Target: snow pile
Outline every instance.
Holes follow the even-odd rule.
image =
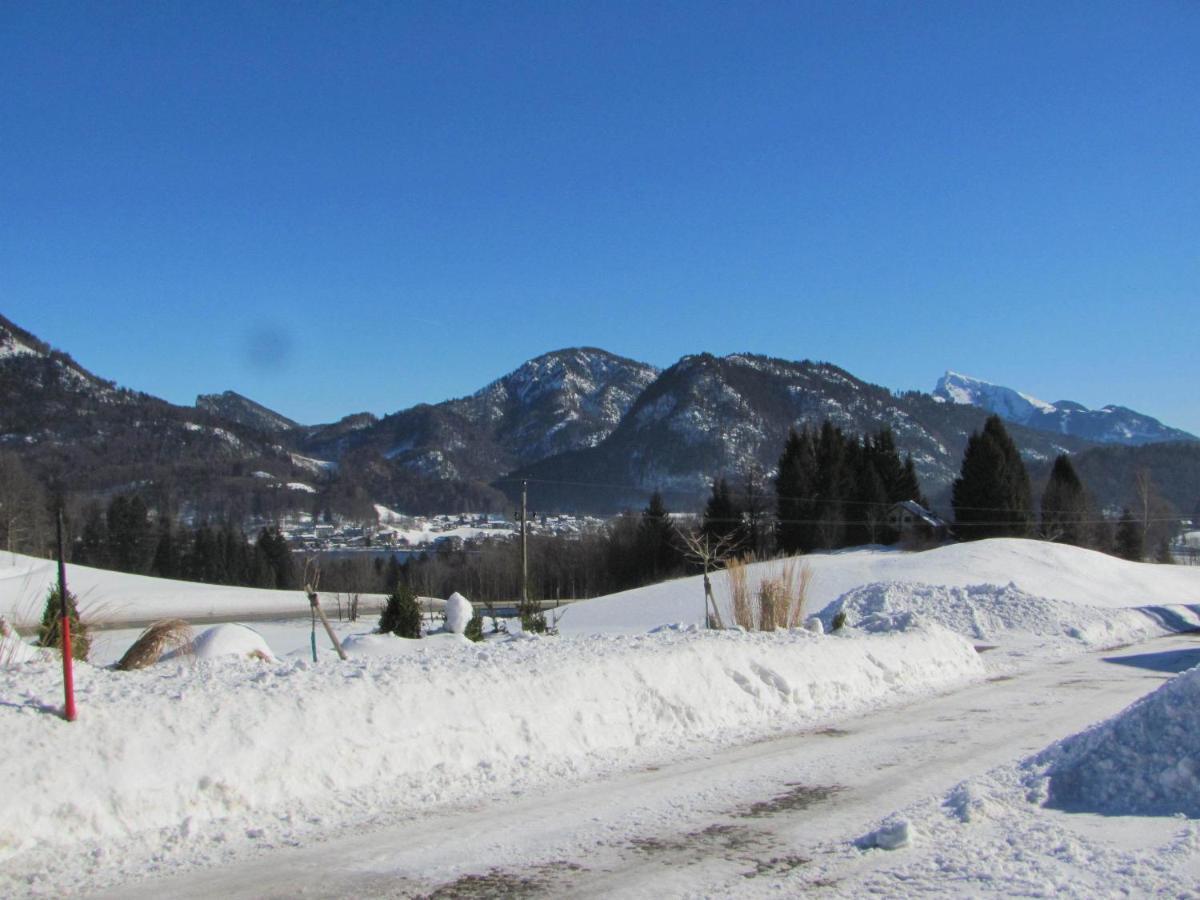
[[[245,835],[274,841],[379,815],[381,807],[393,811],[466,800],[555,780],[597,776],[626,767],[693,754],[700,742],[730,743],[747,741],[980,679],[984,674],[978,656],[963,638],[936,627],[896,636],[819,637],[810,633],[666,632],[654,636],[519,640],[478,645],[448,634],[435,652],[353,657],[343,664],[326,652],[318,666],[298,658],[273,663],[236,659],[117,672],[80,664],[76,671],[80,718],[69,726],[43,710],[59,700],[61,672],[45,661],[0,671],[0,731],[19,752],[4,756],[5,813],[0,819],[0,894],[6,878],[28,877],[47,865],[47,845],[67,845],[77,851],[107,845],[108,860],[93,865],[133,865],[138,854],[168,856],[197,841],[221,843]],[[47,767],[46,759],[71,759],[69,767]],[[114,841],[120,842],[121,862],[114,862]]]
[[[870,631],[905,630],[915,621],[931,621],[976,641],[995,641],[1014,636],[1033,636],[1093,647],[1108,647],[1161,632],[1159,621],[1133,609],[1113,610],[1057,601],[1027,593],[1011,583],[1004,586],[985,584],[955,587],[899,582],[872,583],[850,591],[822,611],[821,620],[828,626],[839,612],[846,613],[846,625]],[[1200,624],[1194,615],[1190,624]]]
[[[1046,805],[1067,810],[1096,812],[1112,815],[1164,815],[1181,814],[1200,819],[1200,671],[1199,666],[1179,675],[1114,717],[1052,746],[1033,761],[1033,766],[1044,766]]]
[[[459,593],[455,592],[445,602],[445,627],[448,632],[459,634],[463,634],[473,615],[473,608],[470,602]]]

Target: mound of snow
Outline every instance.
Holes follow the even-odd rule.
[[[205,630],[192,641],[189,652],[196,660],[211,660],[226,657],[256,658],[266,661],[274,661],[275,657],[265,640],[255,629],[241,623],[228,623],[214,626]],[[180,651],[171,651],[163,656],[163,660],[176,659],[184,654]]]
[[[445,601],[445,626],[447,631],[457,634],[463,634],[473,614],[472,604],[460,593],[455,592]]]
[[[897,582],[872,583],[850,591],[821,611],[821,620],[828,625],[839,612],[845,612],[847,625],[869,631],[897,631],[909,629],[917,621],[931,621],[976,641],[992,641],[1015,635],[1049,638],[1095,647],[1112,646],[1161,631],[1160,622],[1134,610],[1111,610],[1054,600],[1029,594],[1011,583],[1004,586],[985,584],[956,587]]]
[[[1182,673],[1109,720],[1051,746],[1033,761],[1033,766],[1044,766],[1046,805],[1067,810],[1095,812],[1112,815],[1170,815],[1178,813],[1200,819],[1200,697],[1200,666]]]

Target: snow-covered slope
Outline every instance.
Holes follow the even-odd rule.
[[[303,592],[222,586],[170,580],[115,572],[71,564],[67,568],[68,590],[76,595],[81,616],[98,624],[117,624],[175,617],[213,619],[221,617],[276,615],[283,617],[302,615],[310,608]],[[18,627],[26,627],[40,620],[47,594],[57,582],[57,567],[52,561],[16,554],[0,553],[0,614]]]
[[[1007,420],[1037,430],[1073,436],[1096,442],[1132,445],[1169,441],[1196,441],[1196,437],[1186,432],[1166,426],[1154,418],[1124,407],[1109,405],[1095,411],[1073,401],[1046,402],[1030,395],[953,371],[947,371],[938,381],[933,392],[934,397],[946,402],[983,408]]]
[[[1093,551],[1047,542],[1018,539],[993,539],[944,547],[919,553],[882,549],[862,549],[829,554],[813,554],[800,560],[811,568],[807,608],[813,615],[849,591],[874,583],[901,582],[964,588],[978,584],[1012,585],[1034,596],[1089,606],[1116,608],[1200,603],[1200,568],[1129,562]],[[702,623],[705,603],[699,575],[574,604],[564,609],[560,628],[569,633],[600,631],[642,631],[667,623]],[[751,567],[751,581],[779,570],[781,562],[766,562]],[[729,595],[725,572],[713,575],[714,590],[720,599]]]

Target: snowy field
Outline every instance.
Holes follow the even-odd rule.
[[[352,839],[365,847],[372,832],[447,816],[484,818],[507,805],[611,783],[614,810],[623,784],[641,772],[669,772],[672,785],[703,758],[719,761],[797,744],[773,764],[782,772],[816,751],[809,734],[837,735],[892,720],[896,732],[861,745],[860,755],[932,741],[929,770],[829,819],[819,859],[766,869],[745,883],[693,865],[667,883],[668,896],[823,889],[834,894],[1070,893],[1073,866],[1136,892],[1192,896],[1200,880],[1200,758],[1199,677],[1176,664],[1151,676],[1100,661],[1100,651],[1200,626],[1200,569],[1134,564],[1086,551],[1030,541],[996,540],[914,554],[864,550],[805,558],[812,573],[806,609],[824,625],[770,634],[704,631],[701,579],[691,578],[576,604],[561,611],[560,636],[511,636],[476,644],[450,632],[415,641],[369,634],[374,617],[337,625],[351,658],[338,661],[322,633],[314,664],[307,621],[225,626],[197,642],[197,651],[130,673],[106,668],[136,636],[136,629],[102,634],[91,664],[77,666],[79,721],[68,725],[54,715],[61,700],[60,664],[7,641],[0,649],[0,760],[0,895],[52,896],[106,888],[124,896],[142,878],[172,875],[194,879],[301,847]],[[68,567],[86,611],[120,610],[123,619],[289,614],[308,605],[301,594],[183,584]],[[660,824],[763,787],[768,767],[761,759],[682,799],[663,790],[650,819]],[[0,564],[0,611],[23,622],[53,573],[45,562],[5,555]],[[941,730],[962,727],[945,711],[958,702],[979,721],[979,751],[943,760]],[[639,877],[601,883],[594,893],[663,893],[661,878],[638,863]],[[1165,686],[1115,720],[1077,737],[1056,728],[1084,729],[1160,684]],[[846,782],[896,764],[881,760],[842,767]],[[1113,683],[1090,700],[1084,689],[1095,671]],[[752,586],[783,565],[764,562],[748,569]],[[532,865],[540,857],[528,843],[505,852]],[[1030,724],[1019,745],[1007,734],[1027,712]],[[713,578],[719,604],[729,604],[728,587],[722,573]],[[1130,847],[1128,818],[1135,817],[1142,846]],[[1063,679],[1059,673],[1076,664],[1085,676]],[[824,634],[839,612],[848,625]],[[320,896],[362,894],[347,886]],[[461,859],[446,875],[472,871]],[[197,896],[214,892],[202,879]]]

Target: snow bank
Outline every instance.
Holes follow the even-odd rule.
[[[977,584],[1012,585],[1035,596],[1068,603],[1111,608],[1200,603],[1200,567],[1133,563],[1090,550],[1047,542],[1019,539],[990,539],[917,552],[875,548],[810,555],[800,558],[812,571],[806,607],[809,612],[820,611],[847,592],[864,585],[882,582],[906,582],[965,588]],[[640,633],[665,623],[704,623],[704,600],[700,575],[573,604],[564,609],[559,627],[563,633]],[[750,583],[778,575],[786,561],[773,561],[750,566]],[[729,588],[724,571],[711,577],[718,602],[726,602]]]
[[[1133,609],[1113,610],[1054,600],[1029,594],[1010,583],[1004,586],[985,584],[957,587],[913,583],[887,582],[866,585],[848,592],[821,611],[821,620],[828,626],[839,612],[845,612],[847,625],[874,631],[902,630],[915,618],[934,622],[975,641],[996,641],[1017,636],[1039,637],[1089,648],[1108,647],[1152,636],[1163,630],[1160,620]],[[1200,627],[1200,616],[1181,607],[1179,613],[1190,625]]]
[[[1109,720],[1054,744],[1031,763],[1044,768],[1046,805],[1073,811],[1085,811],[1116,815],[1170,815],[1178,813],[1200,819],[1200,682],[1200,666],[1182,673]]]
[[[976,653],[961,637],[936,627],[898,635],[839,638],[808,633],[668,632],[631,638],[531,639],[476,645],[450,634],[437,651],[395,656],[359,656],[341,664],[327,654],[318,665],[295,659],[269,664],[244,660],[166,665],[125,673],[80,665],[76,672],[80,719],[70,726],[44,710],[57,704],[61,689],[58,667],[41,662],[0,670],[0,731],[19,752],[0,756],[6,794],[0,832],[0,884],[45,865],[49,845],[171,856],[188,842],[233,840],[245,834],[269,840],[364,819],[387,807],[403,809],[466,799],[555,779],[599,776],[607,771],[695,753],[698,742],[745,741],[979,679],[984,673]],[[70,759],[69,767],[47,767],[47,759]]]

